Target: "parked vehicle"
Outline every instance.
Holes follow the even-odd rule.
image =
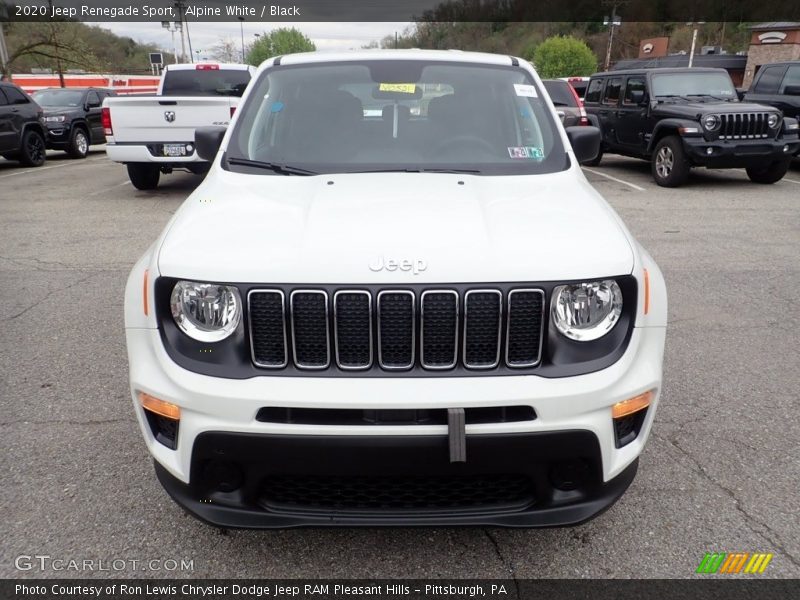
[[[34,92],[33,99],[44,109],[44,121],[47,127],[47,148],[66,151],[72,158],[86,158],[91,145],[104,144],[106,140],[101,118],[101,106],[106,97],[117,96],[113,91],[96,88],[50,88]]]
[[[156,97],[118,97],[105,99],[101,113],[107,142],[107,155],[111,160],[126,164],[130,180],[137,189],[150,190],[157,187],[161,175],[170,173],[175,169],[182,169],[203,175],[208,169],[209,164],[196,153],[194,145],[194,132],[197,127],[208,125],[227,126],[255,69],[249,65],[198,63],[170,65],[166,67]]]
[[[293,54],[265,61],[248,89],[230,127],[198,128],[196,152],[213,163],[208,175],[133,269],[126,288],[125,317],[131,391],[137,418],[163,487],[192,515],[223,527],[289,527],[301,525],[471,525],[534,526],[574,524],[592,518],[617,500],[632,481],[660,398],[667,309],[665,283],[657,266],[583,174],[578,164],[597,153],[600,131],[590,126],[563,128],[531,64],[508,56],[446,51],[381,51]]]
[[[25,166],[41,166],[46,160],[45,128],[43,122],[43,111],[34,100],[17,86],[9,82],[0,82],[0,155],[9,160],[17,160]]]
[[[774,107],[782,111],[784,116],[800,119],[800,60],[791,62],[779,63],[765,65],[758,71],[751,87],[744,95],[744,100]]]
[[[798,149],[798,121],[792,118],[784,118],[777,109],[759,104],[739,102],[729,75],[724,69],[696,68],[667,69],[662,68],[605,72],[592,76],[585,99],[585,105],[590,121],[602,129],[602,152],[593,163],[597,164],[605,151],[650,160],[655,183],[668,187],[678,187],[687,181],[691,167],[698,166],[717,168],[745,168],[750,179],[758,183],[770,184],[780,180],[787,171],[791,157]]]
[[[587,86],[590,79],[589,77],[567,77],[561,79],[568,82],[572,86],[579,98],[581,102],[583,102]]]
[[[549,79],[542,82],[555,107],[565,127],[583,125],[589,125],[587,115],[582,103],[573,87],[565,81],[560,79]]]

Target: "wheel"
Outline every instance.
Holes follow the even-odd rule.
[[[668,187],[678,187],[685,183],[688,178],[690,166],[686,159],[681,140],[676,136],[669,136],[662,138],[657,144],[651,162],[651,170],[655,181],[659,186]]]
[[[84,158],[88,155],[89,147],[89,140],[86,131],[80,127],[75,127],[72,132],[72,134],[66,151],[71,158]]]
[[[19,155],[19,160],[24,166],[37,167],[42,165],[46,159],[46,152],[45,141],[41,134],[34,130],[28,128],[23,135],[21,149]]]
[[[788,160],[776,161],[765,167],[750,167],[746,168],[747,175],[753,183],[766,184],[772,184],[782,179],[787,172],[791,163],[791,159]]]
[[[153,165],[145,163],[128,163],[127,168],[128,174],[131,182],[138,190],[152,190],[157,188],[160,176],[160,169],[157,165]]]
[[[597,156],[593,159],[589,161],[585,161],[580,164],[583,165],[593,167],[599,165],[603,157],[604,152],[602,148],[600,148]]]

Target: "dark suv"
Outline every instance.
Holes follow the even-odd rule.
[[[593,164],[598,164],[603,151],[651,160],[653,177],[658,185],[669,187],[678,187],[687,180],[691,166],[702,166],[717,168],[745,168],[750,179],[755,182],[769,184],[780,180],[787,172],[792,155],[800,148],[797,119],[783,117],[780,111],[768,106],[739,102],[736,91],[728,73],[724,69],[684,68],[628,70],[600,73],[591,77],[585,97],[585,107],[590,121],[601,129],[603,139],[600,154]]]
[[[744,100],[772,106],[782,111],[785,116],[800,119],[800,61],[787,62],[763,65],[758,72],[750,89],[745,93]]]
[[[94,88],[50,88],[34,92],[33,99],[44,108],[45,115],[44,119],[48,130],[47,143],[48,148],[65,151],[74,158],[86,158],[90,145],[106,143],[106,139],[101,119],[101,106],[105,97],[117,95],[109,90]]]
[[[9,82],[0,82],[0,155],[9,160],[19,160],[24,166],[40,166],[45,162],[46,156],[45,134],[42,109],[23,91],[17,86]]]

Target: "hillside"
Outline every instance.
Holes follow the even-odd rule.
[[[105,29],[76,22],[44,23],[15,23],[5,24],[6,40],[10,59],[5,69],[6,77],[11,73],[27,73],[36,68],[50,69],[55,73],[78,69],[91,72],[138,74],[150,73],[148,53],[161,50],[152,45],[141,44],[130,38],[118,36]]]

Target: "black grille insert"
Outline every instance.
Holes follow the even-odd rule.
[[[442,425],[447,423],[447,409],[329,409],[265,407],[258,410],[256,420],[260,422],[311,425]],[[465,424],[477,424],[518,422],[535,420],[536,414],[531,406],[505,406],[501,407],[465,407]]]
[[[421,355],[420,359],[423,367],[434,369],[445,369],[455,367],[457,360],[458,317],[458,294],[454,291],[427,291],[422,294],[421,303]]]
[[[502,305],[502,294],[495,290],[471,290],[465,296],[464,353],[464,364],[469,368],[493,368],[499,364]]]
[[[284,312],[284,294],[280,291],[254,291],[249,294],[249,319],[252,342],[252,355],[254,363],[259,366],[273,368],[280,368],[286,366],[287,362],[286,338]]]
[[[540,290],[512,290],[508,296],[508,314],[506,352],[506,363],[512,367],[530,367],[539,363],[541,350],[544,300],[544,293]]]
[[[378,294],[378,353],[380,365],[387,369],[407,369],[413,367],[415,354],[414,349],[415,342],[414,325],[415,300],[413,292],[407,291],[385,291]]]
[[[279,475],[267,477],[263,482],[259,503],[265,509],[276,512],[342,511],[360,513],[380,512],[384,515],[390,513],[457,511],[467,512],[478,509],[482,512],[494,510],[503,511],[525,508],[535,501],[533,481],[529,477],[518,474],[488,474],[467,476],[392,477],[374,476],[325,476]]]
[[[320,291],[302,291],[293,291],[291,298],[291,311],[293,338],[294,359],[297,366],[301,368],[326,368],[330,362],[328,331],[328,320],[327,293]]]
[[[336,360],[340,368],[347,369],[355,369],[368,368],[372,362],[372,340],[371,295],[364,291],[338,291],[334,297],[335,331]]]

